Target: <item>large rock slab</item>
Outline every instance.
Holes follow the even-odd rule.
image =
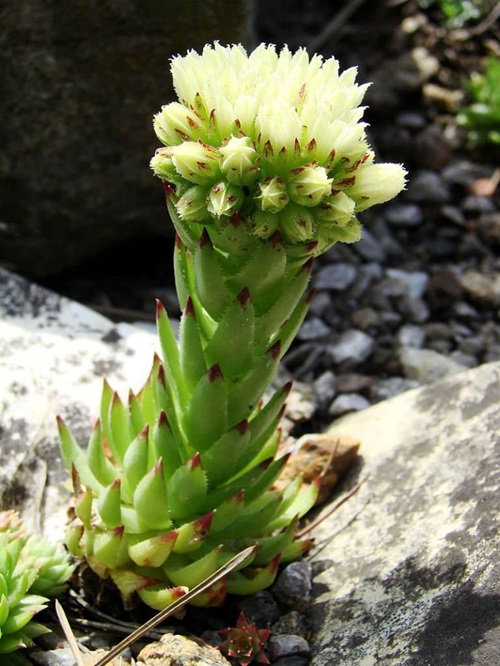
[[[39,277],[52,274],[121,241],[148,233],[158,235],[169,233],[161,185],[153,176],[148,163],[158,143],[152,128],[152,116],[173,97],[168,61],[171,56],[216,40],[226,43],[241,42],[251,47],[253,0],[149,0],[141,2],[111,0],[61,1],[57,0],[4,0],[0,6],[0,102],[2,155],[0,161],[0,262],[25,275]]]
[[[489,363],[434,384],[413,390],[338,421],[330,432],[353,436],[361,441],[362,467],[359,473],[370,476],[357,493],[315,531],[317,546],[313,560],[316,573],[314,600],[311,611],[314,625],[313,666],[369,666],[373,665],[410,666],[489,666],[500,663],[500,568],[498,554],[500,408],[500,363]]]
[[[93,419],[98,413],[102,381],[105,376],[116,391],[125,397],[129,388],[138,390],[148,375],[156,346],[156,336],[128,324],[116,324],[82,305],[53,293],[0,268],[0,508],[18,508],[29,526],[57,539],[64,533],[65,511],[69,500],[68,475],[60,457],[55,416],[61,413],[80,444],[86,445]]]

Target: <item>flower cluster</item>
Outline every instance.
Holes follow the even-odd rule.
[[[361,103],[368,86],[355,84],[356,68],[340,73],[338,61],[333,58],[324,61],[319,55],[310,58],[303,48],[292,54],[286,47],[278,53],[274,46],[261,45],[248,56],[242,46],[223,47],[216,44],[205,47],[202,54],[191,52],[186,56],[173,58],[172,73],[179,101],[165,105],[153,120],[158,139],[167,147],[158,149],[151,163],[155,174],[171,185],[178,224],[198,223],[216,229],[234,215],[245,220],[255,236],[268,239],[278,230],[287,244],[315,243],[314,254],[323,252],[336,241],[352,242],[360,239],[361,229],[356,213],[392,198],[404,187],[405,170],[398,164],[376,164],[367,140]]]

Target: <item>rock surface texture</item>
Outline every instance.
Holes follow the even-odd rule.
[[[5,1],[0,7],[0,73],[2,127],[0,133],[2,152],[0,166],[0,261],[32,278],[52,274],[109,246],[145,233],[166,234],[163,194],[148,165],[157,143],[152,128],[152,115],[173,97],[168,62],[170,57],[213,41],[250,43],[252,0],[208,0],[201,3],[190,0],[149,0],[145,2],[93,0],[62,3],[54,0]]]
[[[152,361],[155,337],[127,324],[114,324],[104,317],[83,306],[52,293],[0,268],[0,508],[19,508],[29,524],[51,536],[61,537],[69,495],[66,485],[68,478],[60,457],[55,416],[60,413],[71,425],[80,444],[86,445],[92,420],[98,413],[101,385],[105,376],[118,391],[140,387],[145,380]]]
[[[489,666],[500,663],[500,569],[498,561],[500,390],[500,363],[489,363],[439,382],[413,390],[338,421],[330,432],[355,436],[362,441],[362,473],[370,476],[359,492],[316,530],[317,547],[313,556],[314,580],[312,615],[314,629],[313,666],[467,666]]]

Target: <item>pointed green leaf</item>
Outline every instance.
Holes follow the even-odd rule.
[[[127,412],[118,394],[115,392],[113,394],[109,408],[109,431],[108,429],[109,440],[107,437],[108,444],[116,460],[122,465],[124,455],[131,440],[131,432],[129,428],[129,422]]]
[[[287,264],[285,250],[279,232],[270,238],[262,241],[252,254],[247,262],[237,274],[226,283],[233,293],[238,293],[243,287],[247,286],[253,298],[257,315],[267,311],[276,300],[276,296],[282,292],[282,283]]]
[[[181,311],[185,309],[189,295],[191,291],[192,279],[192,260],[191,255],[183,243],[178,235],[176,234],[174,254],[174,273],[176,289]]]
[[[130,559],[128,555],[126,540],[123,525],[110,530],[96,533],[93,548],[93,557],[97,559],[103,565],[108,568],[113,569],[117,567],[121,567],[130,563]]]
[[[124,501],[129,502],[131,501],[135,489],[139,483],[146,474],[148,470],[149,452],[148,439],[149,441],[149,425],[146,425],[142,432],[134,439],[130,443],[125,453],[123,460],[123,493]]]
[[[229,425],[237,423],[250,415],[255,408],[267,388],[271,382],[278,368],[281,357],[281,343],[277,340],[258,360],[254,367],[246,377],[239,382],[232,385],[229,390],[228,399],[228,421]]]
[[[221,438],[206,451],[201,455],[204,468],[207,474],[210,484],[214,487],[233,476],[235,472],[237,462],[245,452],[250,439],[250,431],[247,420],[243,420],[242,422],[223,434]]]
[[[211,525],[210,534],[214,535],[222,531],[236,519],[240,514],[244,506],[244,491],[242,490],[229,499],[222,502],[217,508]]]
[[[214,512],[212,511],[202,516],[177,528],[178,536],[173,547],[173,552],[180,553],[187,553],[198,549],[206,540],[210,531],[212,521],[214,517]]]
[[[87,453],[88,466],[95,477],[103,486],[109,485],[116,477],[117,471],[111,462],[106,456],[103,444],[101,422],[97,419],[94,426],[89,442]]]
[[[312,483],[304,486],[294,499],[285,509],[281,509],[275,518],[268,525],[269,530],[279,529],[289,524],[293,520],[295,516],[301,517],[305,515],[314,505],[318,496],[319,490],[319,479]]]
[[[262,538],[257,540],[258,548],[253,564],[257,566],[261,566],[266,564],[278,555],[283,553],[292,543],[297,530],[298,523],[298,519],[294,519],[284,531],[274,535]],[[253,545],[254,541],[249,540],[247,545]]]
[[[167,492],[169,499],[169,507],[172,517],[176,520],[186,520],[199,512],[204,506],[207,493],[207,481],[205,472],[201,463],[201,459],[199,454],[195,454],[192,458],[178,468],[171,477],[168,483]]]
[[[180,454],[177,440],[170,426],[170,424],[164,412],[161,412],[158,420],[153,430],[150,448],[150,455],[149,466],[154,465],[160,457],[162,458],[165,478],[165,483],[167,483],[177,468],[181,465],[183,461]]]
[[[284,355],[294,340],[307,314],[310,301],[309,296],[305,296],[298,304],[291,316],[283,325],[277,333],[277,337],[280,339],[282,347],[282,356]]]
[[[161,457],[156,464],[142,479],[137,486],[135,491],[133,504],[141,521],[142,521],[152,529],[169,529],[171,525],[171,521],[168,508],[167,493],[164,480],[163,463]]]
[[[227,429],[227,402],[226,383],[218,365],[215,364],[203,375],[195,388],[188,406],[183,417],[183,429],[193,451],[204,451],[220,438]]]
[[[248,288],[243,287],[236,297],[229,305],[224,312],[212,338],[205,347],[205,355],[210,364],[218,363],[224,375],[228,380],[236,380],[250,371],[253,365],[253,355],[255,324],[254,309],[252,299]]]
[[[148,421],[145,417],[138,397],[130,389],[128,396],[128,402],[127,402],[129,422],[129,428],[132,436],[136,437]]]
[[[309,281],[312,268],[312,261],[307,261],[289,281],[287,280],[282,289],[276,295],[275,299],[270,306],[268,310],[257,319],[255,336],[256,344],[259,348],[264,348],[276,337],[276,333],[280,328],[291,316],[303,296]]]
[[[121,484],[120,479],[115,479],[112,483],[105,488],[100,494],[97,500],[97,507],[102,520],[108,528],[114,528],[120,526],[122,522],[121,515]]]
[[[195,284],[196,292],[203,307],[214,320],[219,321],[224,311],[231,299],[230,294],[225,284],[220,266],[217,257],[217,253],[213,246],[208,233],[206,229],[204,229],[194,256],[194,266]]]
[[[174,406],[184,405],[186,400],[186,389],[182,374],[180,365],[179,352],[177,341],[165,308],[160,301],[157,301],[157,328],[163,356],[163,363],[165,371],[166,386],[170,399]]]
[[[76,469],[81,480],[85,485],[90,487],[97,492],[102,487],[90,470],[86,454],[82,450],[78,445],[61,417],[57,417],[57,422],[61,447],[61,451],[64,462],[67,468],[71,471],[72,465]]]
[[[169,556],[176,541],[178,534],[177,530],[165,533],[155,534],[146,538],[142,535],[129,535],[128,540],[128,553],[132,560],[139,566],[156,567],[162,566]]]
[[[272,585],[276,577],[280,560],[280,556],[278,555],[270,562],[265,567],[259,568],[248,567],[242,571],[232,572],[227,579],[227,589],[230,594],[245,595],[254,594]]]
[[[164,571],[173,584],[179,586],[186,586],[191,588],[197,585],[214,573],[220,565],[219,556],[222,546],[218,546],[206,555],[185,566],[175,567],[175,557],[170,558],[163,567]]]
[[[179,336],[180,342],[180,367],[186,383],[190,390],[194,388],[207,369],[201,338],[194,311],[192,299],[188,297],[180,323],[180,332]]]
[[[267,491],[261,495],[258,499],[250,504],[245,506],[241,513],[235,521],[224,530],[224,538],[238,538],[246,536],[253,536],[267,533],[267,524],[274,515],[279,506],[281,499],[280,494],[272,491]]]

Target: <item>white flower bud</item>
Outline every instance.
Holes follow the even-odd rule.
[[[310,207],[318,205],[324,197],[328,196],[331,192],[331,187],[332,179],[328,178],[328,173],[324,167],[310,165],[297,168],[291,172],[291,176],[288,180],[288,191],[292,201],[303,206]]]
[[[257,174],[254,167],[257,156],[257,153],[249,137],[233,137],[218,150],[222,156],[221,169],[229,182],[242,185],[250,184],[255,178]]]
[[[406,180],[406,170],[400,165],[391,163],[379,164],[367,163],[359,168],[355,173],[355,183],[344,191],[356,202],[356,211],[361,211],[371,206],[385,202],[391,199],[404,188]]]
[[[192,183],[203,184],[209,184],[215,180],[220,174],[219,163],[220,158],[217,150],[211,146],[198,142],[186,142],[172,148],[172,161],[178,173],[184,178]]]
[[[222,216],[231,216],[239,207],[243,200],[243,192],[238,186],[222,181],[215,186],[209,191],[207,199],[207,207],[209,212],[213,215],[218,218]]]
[[[279,177],[268,177],[263,183],[259,183],[260,194],[256,198],[261,210],[273,213],[275,213],[281,210],[285,207],[289,200],[285,183],[283,179]]]

